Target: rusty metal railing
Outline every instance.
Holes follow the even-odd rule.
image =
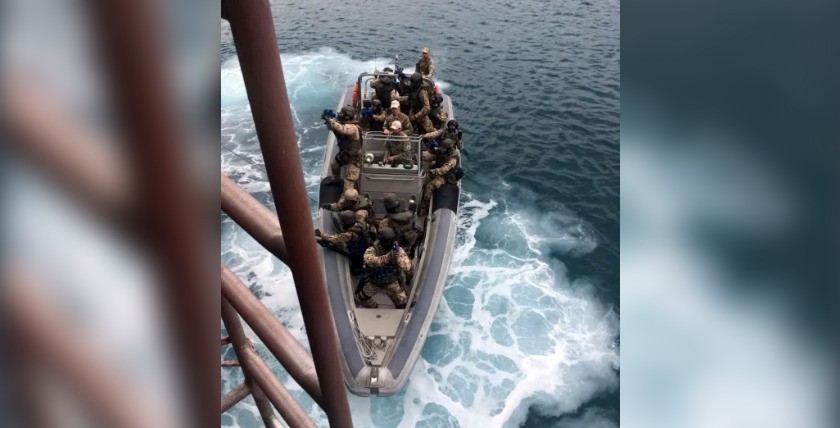
[[[331,427],[353,427],[340,363],[338,341],[326,288],[324,272],[312,233],[313,227],[304,179],[270,6],[267,0],[240,1],[224,0],[222,4],[222,17],[229,21],[257,134],[277,212],[276,218],[256,201],[231,182],[222,176],[222,209],[236,222],[291,269],[312,354],[311,359],[272,315],[228,269],[222,267],[223,314],[228,328],[238,322],[235,311],[242,316],[291,375],[325,411]],[[247,376],[259,385],[287,422],[308,426],[297,405],[252,350],[240,342],[238,355]],[[242,341],[231,336],[231,342]]]

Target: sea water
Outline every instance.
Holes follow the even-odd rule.
[[[422,46],[429,46],[438,67],[437,81],[452,98],[465,140],[463,187],[454,255],[443,298],[423,351],[404,389],[394,397],[349,397],[355,424],[361,427],[553,427],[618,426],[619,340],[618,263],[619,1],[493,2],[387,5],[351,1],[340,4],[304,5],[285,1],[272,3],[284,70],[313,216],[317,215],[317,192],[327,133],[319,116],[324,108],[334,109],[343,90],[362,72],[391,65],[396,53],[410,70]],[[221,25],[221,170],[273,210],[268,183],[228,25]],[[222,260],[247,284],[306,348],[308,344],[290,272],[222,213]],[[326,416],[287,374],[250,330],[259,352],[318,424],[326,427]],[[223,426],[262,426],[250,398],[222,416]],[[223,392],[242,381],[239,369],[222,369]],[[222,350],[223,359],[235,358],[230,348]],[[358,10],[370,10],[356,20]]]

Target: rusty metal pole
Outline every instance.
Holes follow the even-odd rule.
[[[249,386],[246,382],[244,382],[227,392],[221,399],[221,413],[224,413],[234,406],[236,404],[251,394],[251,390]]]
[[[299,405],[276,377],[272,371],[253,349],[247,348],[242,354],[242,364],[252,375],[254,386],[259,385],[263,390],[270,401],[276,407],[290,427],[297,428],[295,427],[315,428],[314,424],[308,415]]]
[[[287,252],[279,222],[277,216],[247,192],[226,176],[221,173],[221,209],[251,236],[280,260],[287,264]]]
[[[287,264],[292,272],[314,360],[330,426],[335,428],[352,427],[352,421],[344,384],[337,335],[334,328],[334,320],[326,288],[324,271],[313,235],[313,226],[292,117],[269,2],[265,0],[258,0],[237,2],[226,0],[221,5],[229,21],[254,121],[286,246],[289,250]]]
[[[222,298],[221,305],[221,313],[224,324],[230,336],[233,348],[242,366],[246,381],[251,387],[254,392],[254,398],[266,427],[275,427],[276,417],[270,405],[266,398],[266,394],[285,420],[292,427],[316,428],[314,424],[306,413],[283,386],[252,348],[246,336],[237,312],[227,299]],[[265,387],[265,395],[261,389]]]
[[[229,336],[234,351],[241,364],[242,356],[246,349],[250,349],[250,344],[245,333],[240,321],[239,316],[227,300],[223,298],[221,301],[221,313],[224,324]],[[243,374],[245,378],[245,382],[249,387],[264,423],[266,427],[274,427],[276,420],[276,416],[270,404],[261,390],[258,386],[253,384],[253,379],[247,368],[243,366]]]
[[[323,396],[318,381],[318,376],[312,359],[306,351],[267,308],[259,301],[245,284],[240,281],[238,277],[226,267],[222,266],[221,274],[222,296],[231,304],[289,373],[313,399],[317,403],[323,408]]]

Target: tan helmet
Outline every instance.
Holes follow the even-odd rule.
[[[350,188],[352,189],[348,189],[343,193],[342,198],[345,200],[349,200],[354,202],[358,202],[359,198],[359,195],[357,190]]]

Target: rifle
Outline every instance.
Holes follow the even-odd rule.
[[[323,247],[330,250],[349,258],[353,258],[353,257],[350,253],[339,247],[333,245],[325,241],[321,240],[316,240],[317,243]]]
[[[405,79],[406,75],[404,74],[403,69],[399,60],[399,54],[395,55],[395,73],[401,79]]]

